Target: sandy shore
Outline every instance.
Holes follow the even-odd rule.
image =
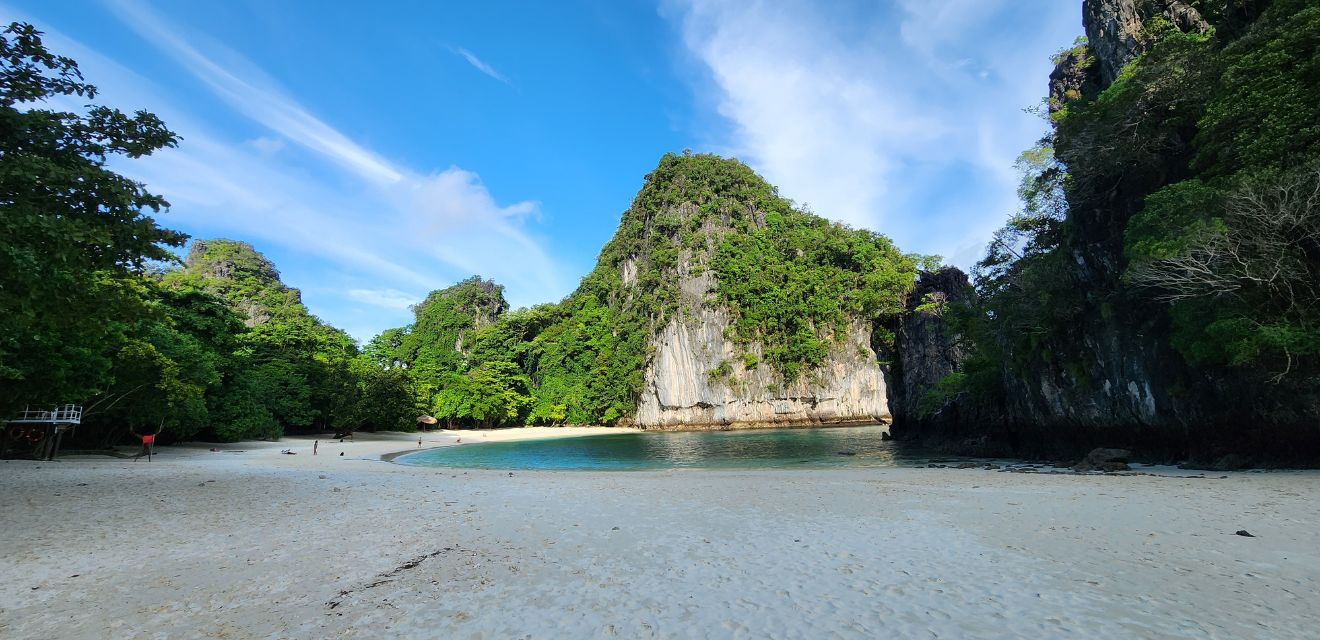
[[[1194,477],[1029,475],[972,470],[902,468],[836,471],[500,472],[405,467],[380,461],[381,454],[416,447],[416,435],[396,434],[322,443],[315,457],[309,440],[165,448],[153,462],[88,457],[50,462],[0,461],[0,638],[553,638],[724,637],[873,638],[1315,638],[1320,620],[1320,476],[1314,472],[1231,473]],[[457,440],[538,437],[567,432],[426,433],[422,446],[446,446]]]

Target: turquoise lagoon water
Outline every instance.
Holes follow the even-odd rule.
[[[928,459],[881,438],[884,427],[878,425],[832,428],[681,432],[641,432],[475,444],[438,448],[405,455],[395,459],[396,463],[419,466],[535,470],[639,470],[662,469],[830,468],[903,466],[924,462]]]

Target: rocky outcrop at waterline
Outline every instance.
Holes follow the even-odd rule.
[[[938,271],[922,273],[907,300],[903,313],[894,319],[895,342],[890,361],[889,378],[891,384],[890,409],[896,424],[910,431],[954,420],[947,412],[958,410],[959,406],[953,399],[939,397],[939,388],[942,382],[961,371],[967,354],[963,339],[947,319],[948,314],[971,303],[974,293],[965,273],[954,267],[946,267]]]

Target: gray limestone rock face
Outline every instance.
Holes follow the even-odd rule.
[[[760,344],[740,347],[728,338],[729,314],[709,300],[716,280],[710,271],[692,276],[685,259],[680,286],[683,309],[653,336],[654,355],[648,366],[634,424],[643,428],[709,428],[888,422],[890,416],[884,378],[870,341],[871,329],[865,322],[853,321],[834,344],[823,366],[803,373],[796,381],[787,384],[771,366],[763,362]]]
[[[1211,27],[1196,8],[1180,0],[1083,0],[1083,20],[1089,48],[1096,58],[1101,81],[1106,86],[1114,80],[1125,65],[1144,52],[1157,38],[1153,28],[1155,19],[1162,18],[1184,33],[1203,33]]]
[[[741,352],[723,336],[729,318],[719,311],[704,310],[693,319],[674,318],[656,337],[656,354],[647,370],[635,424],[643,428],[831,424],[885,422],[890,419],[883,376],[870,347],[870,330],[858,322],[849,328],[841,343],[835,345],[823,366],[786,385],[766,363],[748,369],[737,354]],[[731,369],[728,376],[711,376],[724,363]],[[759,358],[759,347],[748,350]]]

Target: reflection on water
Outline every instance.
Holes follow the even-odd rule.
[[[396,462],[409,465],[509,469],[616,470],[682,468],[762,468],[775,467],[824,468],[895,466],[919,462],[918,452],[901,450],[895,442],[882,440],[883,426],[872,426],[832,428],[699,432],[630,433],[512,442],[499,442],[433,449],[397,458]]]

